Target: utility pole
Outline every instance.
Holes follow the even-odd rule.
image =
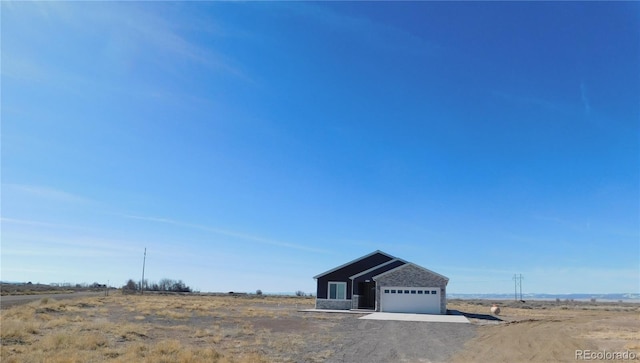
[[[516,302],[518,299],[518,289],[519,287],[520,296],[520,300],[522,300],[522,281],[523,277],[522,274],[514,274],[513,278],[514,282],[514,298]]]
[[[522,281],[523,277],[521,273],[519,276],[520,298],[520,300],[523,301],[522,292]]]
[[[142,272],[141,289],[141,295],[143,294],[144,288],[144,275],[146,259],[146,246],[144,250],[143,265]]]

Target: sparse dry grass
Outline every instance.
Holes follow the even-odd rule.
[[[46,299],[4,310],[0,314],[1,339],[0,356],[2,362],[85,362],[89,361],[138,362],[251,362],[284,361],[282,353],[299,346],[302,338],[296,333],[271,334],[269,329],[253,327],[251,320],[256,318],[275,319],[287,316],[298,307],[310,307],[313,302],[307,299],[281,298],[246,299],[222,296],[173,296],[151,295],[146,296],[115,295],[107,297],[98,297],[73,300],[62,300]]]
[[[332,314],[313,314],[297,313],[298,309],[313,307],[313,299],[269,297],[253,298],[225,296],[137,295],[117,295],[70,300],[46,299],[0,311],[0,361],[5,362],[203,362],[323,362],[335,355],[336,336],[332,330],[342,317]],[[454,361],[521,361],[526,353],[536,352],[546,347],[552,354],[535,356],[534,361],[557,361],[563,358],[555,353],[579,348],[640,350],[637,333],[640,329],[639,306],[548,304],[529,304],[528,306],[503,304],[501,317],[508,323],[478,326],[478,338],[469,342],[469,351],[458,356]],[[451,301],[449,308],[477,314],[489,314],[490,302]]]
[[[452,359],[456,362],[483,361],[502,362],[527,361],[545,362],[552,361],[575,361],[575,349],[619,351],[631,350],[640,356],[640,309],[637,304],[618,304],[561,303],[532,301],[525,304],[514,302],[500,302],[501,310],[499,317],[507,323],[498,323],[481,324],[477,337],[466,343],[466,349]],[[455,309],[468,313],[489,315],[491,302],[452,301],[448,304],[448,308]]]

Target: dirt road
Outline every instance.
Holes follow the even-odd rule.
[[[57,300],[62,299],[68,299],[84,297],[95,296],[102,296],[106,293],[104,291],[98,292],[92,292],[84,291],[82,292],[67,293],[57,294],[48,294],[26,295],[8,295],[0,297],[0,309],[4,309],[16,305],[28,303],[33,301],[37,301],[44,298],[55,299]]]

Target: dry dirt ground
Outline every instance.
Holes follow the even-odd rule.
[[[0,313],[1,346],[0,357],[2,362],[252,362],[477,362],[574,361],[575,349],[631,350],[639,354],[640,306],[586,305],[528,305],[504,306],[500,321],[487,315],[490,304],[451,301],[449,307],[467,314],[473,324],[426,323],[359,320],[357,314],[306,313],[298,310],[313,307],[313,299],[308,298],[152,295],[141,296],[113,294],[107,297],[92,297],[70,300],[57,300],[46,298],[23,305],[3,309]]]
[[[637,358],[630,360],[621,359],[608,361],[640,361],[640,304],[620,303],[554,302],[501,302],[500,321],[469,318],[473,323],[478,325],[476,336],[464,345],[464,349],[451,358],[450,362],[576,362],[576,350],[590,350],[594,352],[628,352]],[[452,301],[447,305],[451,308],[456,308],[471,316],[489,313],[491,302],[476,302]]]

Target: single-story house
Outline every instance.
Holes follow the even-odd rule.
[[[420,266],[377,250],[369,254],[329,270],[314,277],[317,281],[316,304],[316,309],[335,309],[339,310],[366,309],[384,312],[394,312],[440,314],[446,314],[446,288],[449,278]]]

